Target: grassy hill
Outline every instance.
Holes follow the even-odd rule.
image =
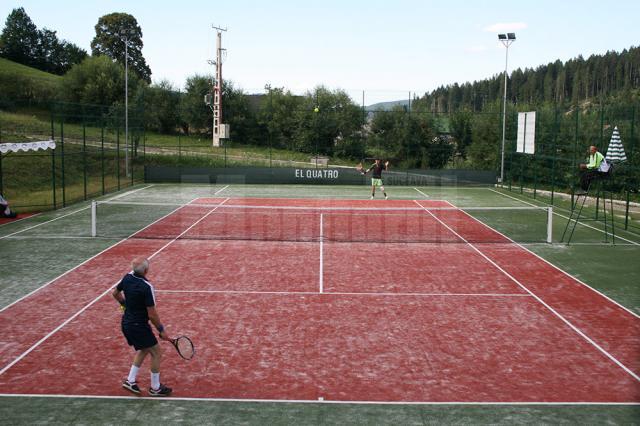
[[[18,98],[31,104],[38,104],[49,101],[55,98],[58,92],[63,77],[47,73],[0,57],[0,107],[7,106],[13,106]]]

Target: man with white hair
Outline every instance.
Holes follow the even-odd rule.
[[[151,355],[151,386],[149,390],[149,396],[167,396],[171,394],[172,389],[160,383],[161,350],[157,340],[150,326],[149,321],[155,326],[161,339],[170,340],[157,312],[155,305],[155,298],[153,285],[146,280],[146,276],[149,270],[149,260],[142,257],[136,257],[132,262],[132,271],[125,275],[115,288],[112,294],[124,310],[121,325],[123,333],[129,345],[134,347],[136,353],[128,376],[121,386],[137,395],[141,392],[136,380],[139,369],[147,355]]]

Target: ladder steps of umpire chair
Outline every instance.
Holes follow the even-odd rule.
[[[605,176],[592,180],[586,192],[576,196],[575,202],[572,206],[570,215],[560,241],[564,242],[565,236],[569,228],[572,227],[566,242],[568,246],[571,241],[578,222],[599,221],[598,217],[600,208],[600,200],[602,200],[602,208],[605,238],[605,242],[609,243],[609,234],[612,238],[612,244],[615,244],[615,232],[613,210],[613,201],[612,192],[606,189],[606,184],[609,176]],[[584,206],[586,201],[589,196],[595,196],[596,200],[596,209],[594,218],[581,218]],[[610,204],[610,212],[607,216],[607,200]],[[609,233],[609,226],[611,229],[611,233]]]

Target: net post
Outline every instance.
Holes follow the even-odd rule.
[[[91,202],[91,235],[92,237],[96,237],[97,233],[97,203],[94,199]]]
[[[552,239],[553,219],[553,208],[554,207],[550,206],[547,209],[547,243],[552,243]]]

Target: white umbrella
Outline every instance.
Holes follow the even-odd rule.
[[[608,148],[606,156],[606,160],[610,162],[622,162],[627,160],[623,146],[621,141],[619,132],[617,126],[614,129]]]

